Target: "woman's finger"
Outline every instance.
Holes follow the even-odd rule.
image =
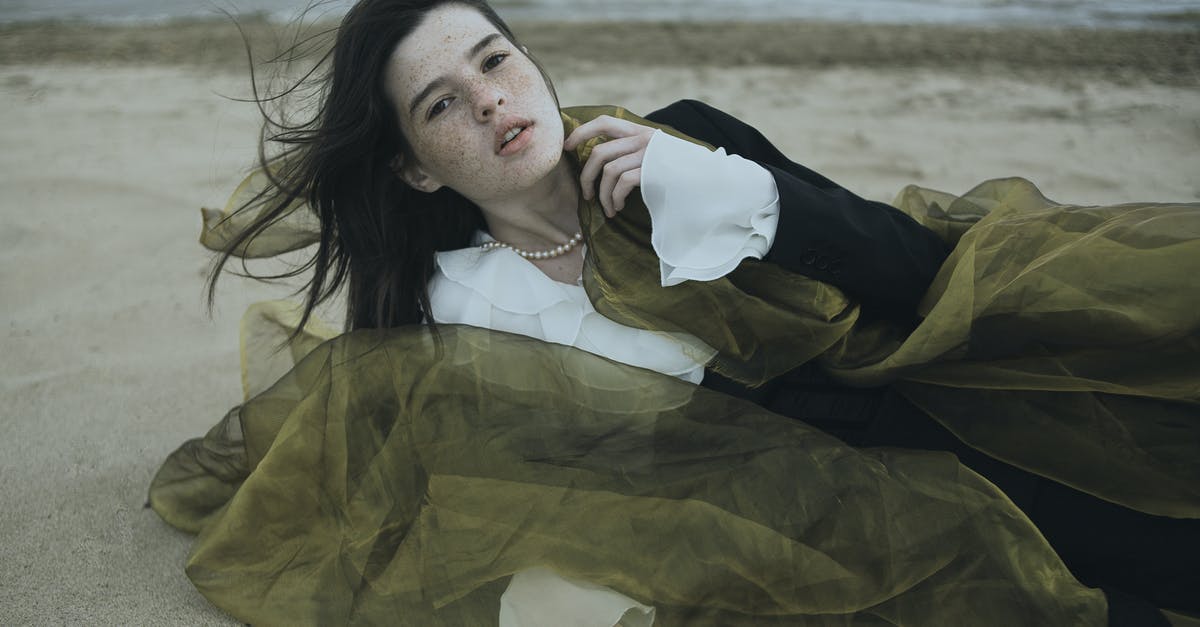
[[[606,164],[627,154],[639,152],[645,145],[639,137],[625,137],[608,141],[595,147],[581,171],[580,181],[584,196],[588,199],[592,198],[592,192],[595,188],[595,183],[597,178]]]
[[[573,150],[580,145],[593,138],[603,135],[613,138],[626,137],[644,132],[653,132],[652,128],[610,116],[602,115],[594,119],[580,125],[565,139],[564,146],[565,150]]]
[[[616,212],[623,210],[627,198],[634,188],[639,187],[641,179],[641,167],[627,170],[621,174],[612,192],[613,213],[609,217],[615,216]]]
[[[599,199],[608,217],[613,217],[620,208],[614,197],[614,190],[618,188],[628,172],[637,172],[636,182],[640,184],[640,168],[644,153],[640,151],[634,153],[626,154],[604,165],[599,187]],[[623,207],[623,194],[620,206]],[[628,195],[628,189],[623,193]]]

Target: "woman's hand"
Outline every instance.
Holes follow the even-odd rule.
[[[578,127],[565,139],[564,149],[571,150],[593,138],[603,135],[613,138],[597,145],[582,168],[580,181],[584,198],[591,199],[597,176],[601,176],[598,189],[599,200],[606,215],[611,218],[624,207],[626,199],[630,192],[641,184],[641,168],[646,148],[656,129],[606,115],[602,115]]]

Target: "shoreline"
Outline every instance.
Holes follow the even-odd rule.
[[[761,66],[821,70],[838,68],[891,69],[927,69],[1043,81],[1064,79],[1101,80],[1126,85],[1144,83],[1189,87],[1200,86],[1200,30],[1186,31],[907,24],[872,24],[805,21],[763,22],[627,22],[594,24],[538,21],[512,23],[515,32],[552,71],[569,71],[582,65],[731,68]],[[327,48],[334,22],[313,23],[301,30],[252,16],[236,23],[224,18],[180,20],[157,24],[123,25],[69,21],[32,22],[0,25],[0,66],[81,64],[163,66],[195,66],[212,69],[246,71],[247,53],[238,27],[244,32],[259,66],[295,41],[307,41],[298,61],[314,60]]]

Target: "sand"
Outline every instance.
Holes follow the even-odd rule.
[[[221,97],[249,93],[238,36],[227,23],[193,22],[148,28],[42,25],[0,28],[0,325],[0,624],[236,625],[194,591],[181,570],[191,540],[143,508],[146,487],[160,460],[186,438],[199,436],[240,398],[236,322],[247,303],[285,295],[288,290],[229,277],[220,285],[214,315],[206,315],[200,286],[210,258],[196,243],[200,205],[219,206],[253,160],[258,123],[254,107]],[[613,46],[615,26],[581,31],[579,27],[519,26],[552,70],[563,104],[617,103],[643,113],[682,97],[703,99],[759,127],[789,155],[867,197],[887,200],[909,182],[959,192],[986,178],[1024,175],[1054,199],[1085,204],[1200,199],[1200,43],[1189,33],[996,30],[799,24],[708,27],[698,32],[719,44],[702,47],[691,30],[665,25],[629,26],[632,44]],[[591,41],[591,54],[582,54],[575,41]],[[266,25],[254,23],[255,37],[265,37]]]

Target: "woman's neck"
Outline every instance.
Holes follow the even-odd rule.
[[[534,250],[554,247],[567,241],[579,230],[578,209],[580,193],[578,180],[568,159],[563,158],[551,172],[534,186],[514,196],[479,204],[490,233],[495,239],[517,247]]]

